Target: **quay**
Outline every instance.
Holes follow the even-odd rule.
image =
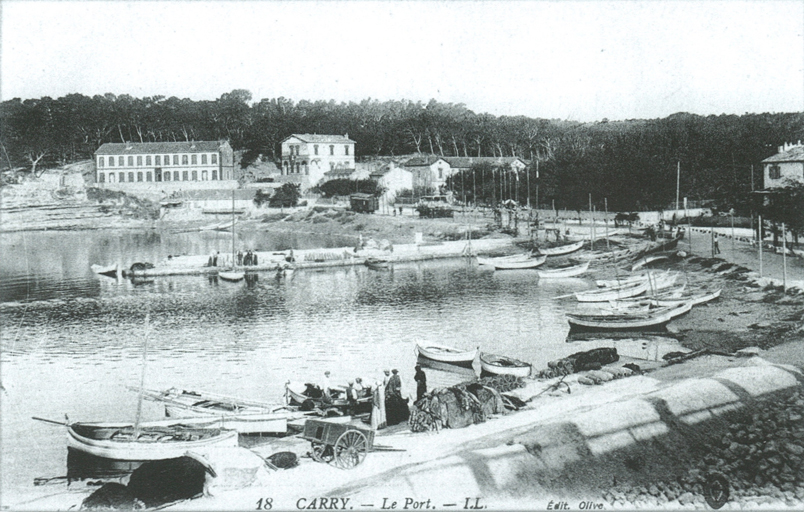
[[[458,257],[470,255],[514,252],[518,239],[506,238],[466,240],[394,245],[391,250],[363,249],[356,251],[354,247],[324,248],[301,250],[293,250],[291,260],[291,250],[256,252],[259,264],[240,267],[247,272],[274,271],[286,268],[299,269],[337,267],[362,265],[368,257],[381,257],[393,262],[408,262]],[[137,270],[123,270],[123,277],[152,277],[178,275],[192,275],[215,274],[224,266],[208,266],[209,255],[182,255],[170,257],[152,268]]]

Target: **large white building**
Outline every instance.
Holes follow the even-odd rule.
[[[783,187],[790,181],[804,183],[804,146],[800,141],[796,144],[786,144],[778,148],[778,153],[762,161],[764,178],[764,189],[770,189]]]
[[[234,157],[232,148],[227,141],[187,141],[189,142],[121,143],[104,143],[95,153],[96,175],[96,183],[102,186],[115,184],[114,188],[123,189],[141,189],[150,185],[158,188],[169,182],[181,182],[182,189],[209,188],[204,182],[220,186],[217,182],[234,180]]]
[[[282,161],[281,170],[283,175],[299,175],[303,177],[301,181],[304,187],[308,188],[316,185],[323,179],[326,172],[342,169],[355,169],[355,142],[348,138],[348,134],[342,135],[294,134],[281,141]]]

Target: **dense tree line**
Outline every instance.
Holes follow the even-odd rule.
[[[804,113],[703,116],[681,113],[662,119],[588,123],[475,113],[460,103],[364,100],[359,102],[293,101],[282,97],[254,102],[248,90],[234,90],[211,102],[177,98],[71,94],[61,98],[13,99],[0,104],[1,169],[25,168],[37,175],[43,168],[89,158],[103,142],[143,142],[228,139],[235,149],[244,150],[246,162],[261,154],[273,159],[279,157],[280,141],[292,133],[347,133],[356,143],[357,157],[424,153],[446,156],[518,156],[532,162],[529,169],[521,173],[495,168],[452,178],[451,187],[461,195],[497,200],[505,198],[534,203],[536,186],[540,187],[539,202],[565,208],[586,208],[589,192],[600,210],[606,197],[610,211],[665,207],[675,199],[676,173],[680,164],[682,198],[713,199],[723,207],[745,208],[754,164],[754,188],[762,188],[760,160],[774,154],[781,143],[804,139]]]

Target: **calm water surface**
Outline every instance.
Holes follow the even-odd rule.
[[[146,233],[97,231],[17,233],[0,235],[0,313],[2,320],[2,490],[5,503],[14,503],[13,497],[54,491],[33,485],[33,478],[66,475],[66,434],[63,428],[31,420],[32,416],[75,421],[134,420],[138,397],[126,387],[139,385],[144,366],[146,387],[195,389],[280,402],[285,381],[318,381],[325,370],[331,370],[333,383],[359,376],[372,382],[384,368],[398,368],[408,391],[413,389],[414,342],[430,341],[510,355],[531,362],[537,367],[581,349],[565,342],[568,327],[562,313],[563,303],[552,297],[590,287],[588,281],[576,279],[540,283],[532,270],[493,272],[465,259],[394,265],[392,270],[376,271],[363,267],[297,271],[286,279],[276,280],[271,273],[260,274],[254,282],[228,283],[204,276],[165,277],[138,284],[93,275],[91,263],[159,261],[169,254],[207,254],[212,250],[226,251],[232,239],[217,233]],[[262,250],[351,245],[353,239],[318,239],[258,234],[241,240],[242,246]],[[430,387],[450,384],[462,379],[446,372],[427,370]],[[154,403],[144,402],[145,419],[159,419],[165,412]]]

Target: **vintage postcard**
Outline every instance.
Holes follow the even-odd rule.
[[[789,1],[11,1],[2,3],[0,158],[0,504],[2,510],[430,511],[435,510],[804,509],[804,3]]]

